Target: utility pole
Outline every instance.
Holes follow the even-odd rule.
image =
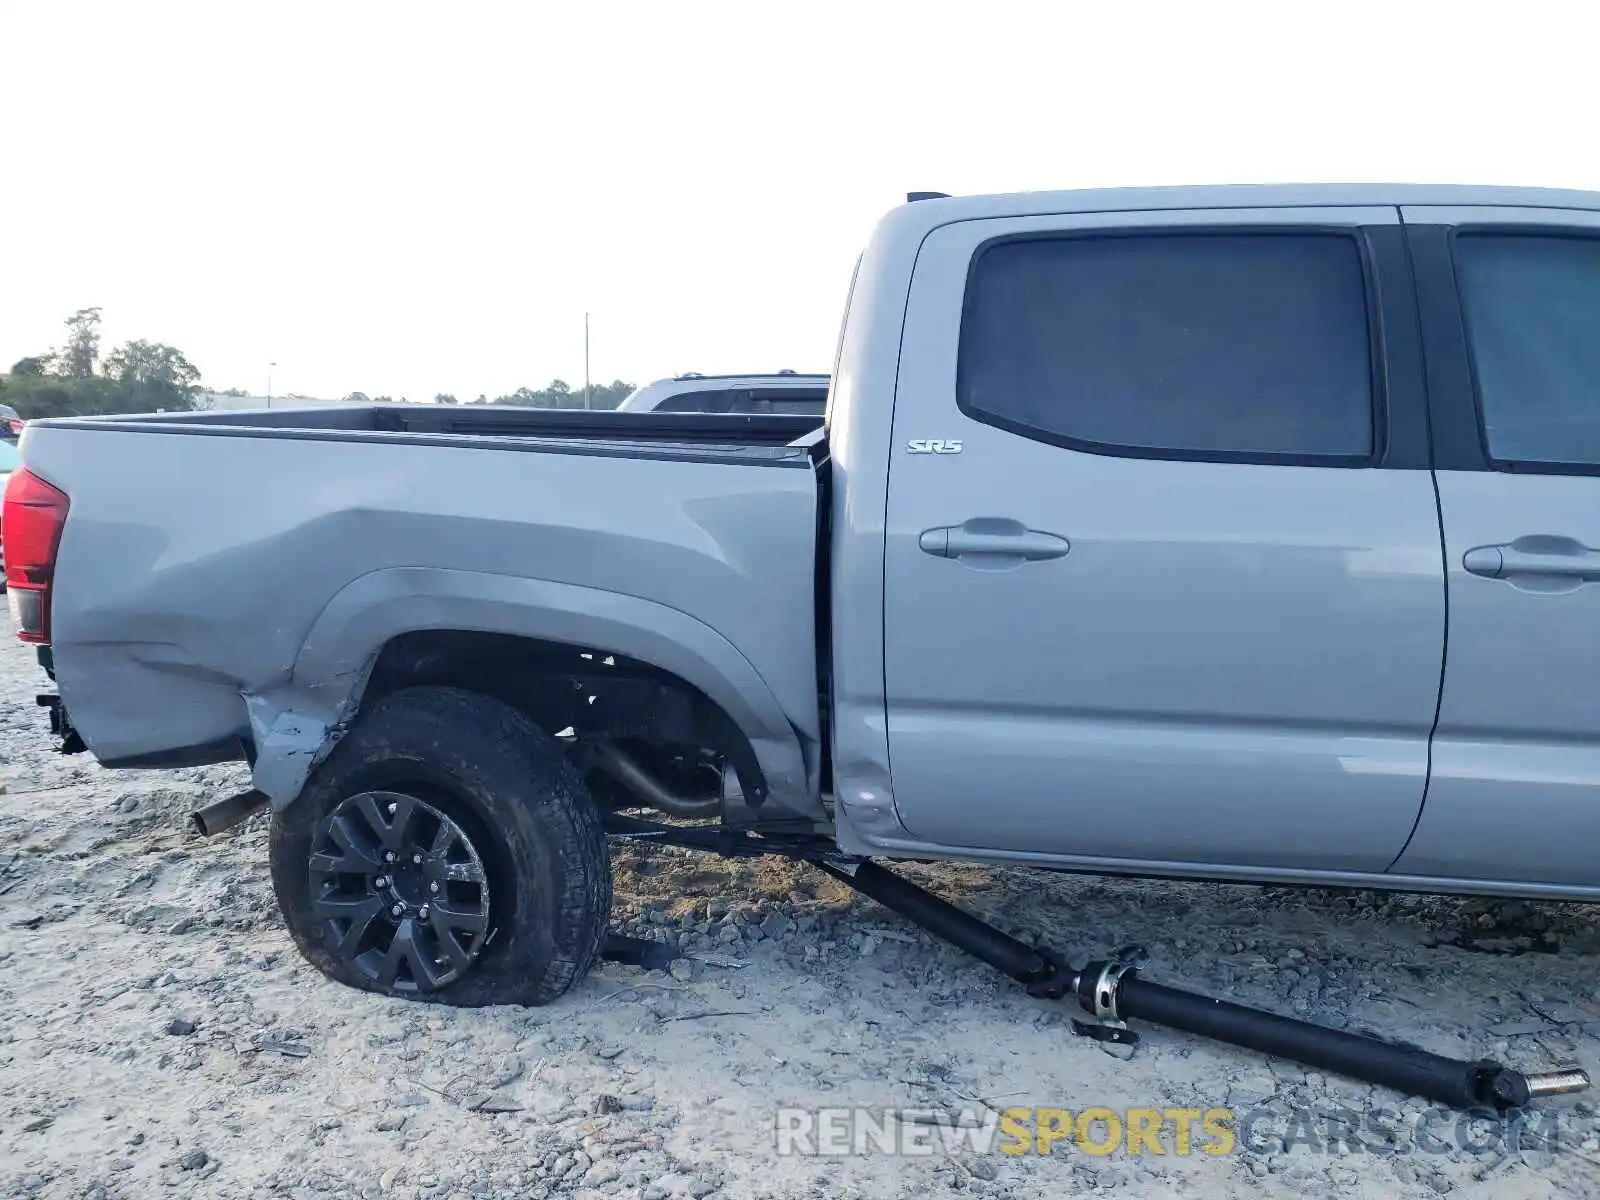
[[[276,366],[276,362],[269,362],[267,374],[266,397],[267,407],[270,410],[272,397],[272,371]]]
[[[592,390],[590,378],[590,315],[586,311],[584,327],[585,388],[585,409],[592,409]]]

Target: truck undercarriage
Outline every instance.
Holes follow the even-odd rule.
[[[621,786],[638,785],[632,802],[622,798],[605,814],[604,827],[609,840],[638,839],[731,857],[777,856],[803,861],[1013,979],[1037,999],[1075,1001],[1089,1019],[1072,1021],[1076,1035],[1130,1045],[1140,1037],[1127,1023],[1130,1019],[1179,1030],[1376,1084],[1458,1109],[1505,1113],[1543,1098],[1584,1091],[1591,1085],[1588,1073],[1577,1066],[1525,1073],[1488,1059],[1454,1059],[1404,1044],[1320,1026],[1153,982],[1141,975],[1148,957],[1141,947],[1127,946],[1108,958],[1073,967],[1045,949],[1027,944],[873,861],[840,854],[829,838],[805,833],[757,832],[710,821],[694,824],[643,818],[624,811],[659,791],[660,785],[627,757],[603,766]],[[667,944],[608,933],[601,954],[605,959],[650,969],[665,968],[676,955]],[[266,805],[265,797],[249,791],[195,813],[195,826],[207,836],[235,825]],[[688,816],[698,815],[705,798],[695,795]],[[691,804],[691,798],[674,796],[671,804]]]
[[[400,688],[442,681],[473,684],[528,713],[556,734],[601,811],[607,840],[637,839],[731,857],[777,856],[805,862],[1020,983],[1034,998],[1075,1001],[1088,1018],[1071,1022],[1076,1035],[1126,1045],[1139,1041],[1130,1019],[1191,1033],[1377,1084],[1456,1108],[1506,1113],[1538,1099],[1587,1090],[1591,1078],[1577,1066],[1529,1074],[1487,1059],[1456,1060],[1412,1046],[1337,1030],[1155,983],[1141,975],[1148,955],[1137,945],[1075,968],[1044,949],[1029,945],[871,860],[840,853],[826,827],[769,804],[758,765],[737,730],[713,703],[650,667],[568,647],[517,646],[518,661],[509,665],[497,640],[470,634],[432,635],[391,645],[374,665],[368,687],[371,701]],[[192,824],[203,837],[221,833],[269,806],[268,796],[249,790],[195,811]],[[676,955],[668,945],[607,932],[600,954],[606,959],[649,969],[665,968]],[[84,749],[57,695],[39,695],[65,754]]]
[[[1075,1001],[1088,1018],[1071,1022],[1076,1035],[1130,1045],[1140,1039],[1129,1019],[1175,1029],[1380,1085],[1459,1109],[1506,1113],[1538,1099],[1584,1091],[1592,1081],[1578,1066],[1526,1073],[1488,1059],[1454,1059],[1411,1046],[1321,1026],[1152,982],[1141,975],[1149,956],[1137,945],[1077,967],[1010,935],[875,862],[839,853],[830,836],[789,820],[762,828],[719,818],[752,811],[741,794],[739,773],[725,752],[739,739],[693,750],[670,738],[719,730],[691,695],[587,652],[543,664],[566,684],[545,702],[547,721],[569,720],[563,730],[574,763],[586,768],[591,791],[603,810],[606,838],[643,840],[730,857],[781,856],[808,864],[1006,975],[1039,999]],[[267,797],[253,791],[226,798],[193,814],[194,828],[206,837],[230,828],[267,806]],[[601,957],[647,969],[665,968],[676,955],[666,944],[610,933],[606,936]],[[402,652],[373,675],[376,687],[427,677],[427,659]],[[66,753],[82,748],[55,696],[41,696]],[[633,815],[646,808],[674,821]]]
[[[1522,1107],[1536,1099],[1586,1090],[1591,1082],[1586,1072],[1576,1067],[1537,1073],[1520,1072],[1490,1060],[1456,1060],[1407,1045],[1332,1029],[1151,982],[1140,975],[1148,956],[1137,946],[1124,947],[1111,957],[1074,967],[951,904],[877,862],[841,856],[822,840],[772,838],[719,828],[695,829],[613,815],[606,825],[612,838],[643,838],[724,855],[775,855],[806,860],[819,870],[1010,977],[1038,999],[1073,999],[1091,1019],[1072,1021],[1077,1035],[1132,1045],[1139,1037],[1127,1024],[1129,1018],[1187,1032],[1374,1083],[1459,1109],[1504,1112]],[[653,966],[646,944],[627,938],[608,947],[608,957]]]

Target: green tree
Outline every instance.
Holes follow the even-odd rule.
[[[100,308],[92,307],[79,310],[67,319],[68,343],[63,351],[20,359],[4,379],[6,399],[24,418],[150,411],[154,409],[192,409],[199,399],[200,373],[179,350],[166,344],[139,339],[125,343],[100,364]]]
[[[458,403],[457,399],[453,394],[445,393],[439,393],[434,396],[434,403],[444,405],[455,405]]]
[[[66,319],[68,334],[67,345],[58,357],[61,373],[67,377],[77,379],[87,379],[94,376],[99,355],[101,312],[100,307],[87,307],[79,310]]]
[[[364,393],[359,391],[355,391],[348,394],[344,397],[344,401],[350,403],[357,403],[364,404],[371,403],[370,398]]]
[[[625,398],[635,390],[635,385],[619,380],[614,380],[609,384],[593,384],[592,389],[592,407],[596,409],[616,409]]]
[[[117,349],[105,360],[106,375],[118,385],[116,400],[129,406],[123,411],[150,411],[156,409],[191,409],[199,389],[200,373],[178,349],[166,344],[135,338]]]
[[[562,379],[554,379],[546,388],[538,390],[521,387],[514,392],[497,397],[492,403],[496,404],[543,408],[581,408],[585,406],[585,394],[583,390],[574,390]],[[634,389],[634,385],[615,379],[611,384],[596,384],[590,390],[593,409],[614,409]]]
[[[47,378],[31,382],[35,385],[20,389],[14,386],[7,389],[6,402],[14,407],[24,419],[30,419],[57,416],[78,415],[81,410],[76,406],[73,390],[64,382]]]

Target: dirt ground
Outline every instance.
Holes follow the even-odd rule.
[[[264,816],[208,842],[187,831],[189,810],[244,785],[236,767],[120,774],[54,752],[33,697],[44,681],[29,651],[7,637],[0,645],[0,1083],[0,1196],[585,1197],[1038,1197],[1108,1190],[1131,1196],[1600,1196],[1600,1131],[1588,1100],[1558,1100],[1518,1127],[1465,1122],[1394,1094],[1154,1028],[1133,1051],[1073,1036],[1067,1005],[1039,1000],[808,868],[774,861],[734,862],[630,845],[617,853],[618,925],[677,940],[691,956],[668,974],[606,964],[549,1008],[463,1011],[377,999],[328,983],[299,960],[277,916],[266,869]],[[1529,1069],[1571,1063],[1600,1068],[1600,912],[1577,906],[1086,878],[966,867],[908,867],[921,881],[1077,961],[1137,940],[1151,951],[1149,977],[1462,1056],[1490,1055]],[[1233,1149],[1194,1136],[1180,1153],[1180,1113],[1131,1154],[1103,1119],[1044,1154],[968,1150],[943,1140],[1012,1107],[1132,1110],[1232,1110]],[[863,1154],[779,1154],[777,1130],[840,1129],[778,1112],[865,1105]],[[932,1136],[937,1153],[886,1154],[882,1131]],[[1363,1125],[1361,1137],[1334,1140],[1339,1119]]]

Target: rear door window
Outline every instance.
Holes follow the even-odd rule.
[[[812,389],[794,388],[774,388],[750,392],[750,407],[744,411],[778,414],[803,415],[821,415],[825,411],[827,392],[825,388]]]
[[[1097,453],[1218,460],[1326,462],[1339,465],[1371,462],[1375,451],[1373,358],[1365,275],[1360,247],[1350,235],[1310,231],[1291,233],[1177,233],[1029,238],[1000,242],[979,250],[972,266],[962,324],[957,385],[958,403],[969,416],[1027,436]]]
[[[1544,234],[1464,232],[1455,239],[1456,271],[1473,365],[1485,446],[1490,458],[1503,463],[1569,464],[1585,468],[1600,467],[1600,238]]]
[[[761,389],[731,388],[686,393],[670,397],[657,406],[656,411],[735,414],[787,414],[820,415],[825,411],[827,389],[777,388]]]
[[[654,410],[661,412],[694,413],[726,413],[732,410],[730,406],[736,393],[728,390],[710,390],[677,394],[662,401]]]

